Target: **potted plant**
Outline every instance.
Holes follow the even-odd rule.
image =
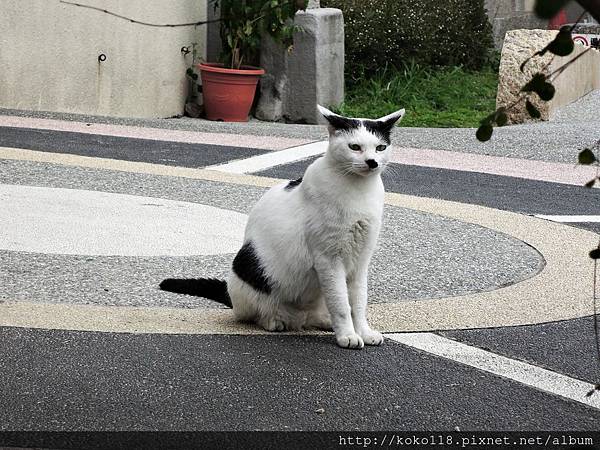
[[[306,0],[213,0],[215,9],[220,6],[220,32],[223,46],[222,63],[201,63],[196,65],[201,75],[205,114],[208,119],[237,122],[244,122],[248,120],[248,115],[253,102],[258,81],[264,70],[251,64],[256,61],[262,35],[266,32],[281,42],[290,41],[296,28],[292,23],[295,12],[306,7]]]

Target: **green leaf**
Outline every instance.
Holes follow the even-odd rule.
[[[194,73],[191,75],[190,75],[193,80],[196,81],[198,78],[198,74]]]
[[[542,100],[547,101],[551,100],[554,97],[555,93],[555,87],[550,83],[546,82],[541,89],[540,89],[536,91],[538,95]]]
[[[593,179],[587,182],[584,186],[584,187],[588,188],[592,188],[595,184],[597,180],[596,178]]]
[[[594,153],[591,149],[587,148],[580,152],[578,156],[578,160],[579,164],[589,165],[597,161],[596,157]]]
[[[500,108],[497,112],[495,121],[497,125],[501,127],[507,124],[508,118],[504,108]]]
[[[534,10],[537,16],[544,19],[550,19],[554,17],[570,0],[536,0],[535,6]]]
[[[546,81],[546,75],[540,73],[536,73],[529,82],[526,83],[521,89],[522,92],[537,92],[542,89]]]
[[[535,119],[539,119],[541,116],[541,114],[537,108],[528,100],[526,102],[526,109],[530,116]]]
[[[553,41],[548,44],[547,50],[556,55],[561,56],[567,56],[573,51],[574,47],[574,43],[571,34],[571,26],[563,26]]]
[[[480,121],[480,125],[488,125],[492,126],[496,118],[498,111],[494,111],[494,112],[490,114]]]
[[[192,76],[193,74],[194,73],[192,68],[188,68],[186,71],[186,73],[188,76]]]
[[[491,125],[487,124],[483,124],[477,129],[476,133],[476,137],[479,141],[483,142],[488,141],[491,137],[493,132],[493,128]]]
[[[596,383],[598,384],[595,384],[594,388],[587,393],[586,392],[586,397],[591,397],[595,392],[599,392],[600,390],[600,383]]]
[[[595,259],[600,259],[600,248],[599,248],[592,250],[589,254],[590,258]]]

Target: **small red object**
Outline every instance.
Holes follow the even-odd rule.
[[[555,30],[557,30],[561,28],[564,24],[568,23],[568,21],[566,13],[564,9],[558,12],[554,17],[550,19],[548,25],[548,29]]]
[[[248,122],[248,116],[254,97],[259,77],[265,73],[263,69],[244,65],[241,69],[232,69],[224,68],[222,64],[204,63],[197,65],[201,73],[203,98],[206,116],[210,120],[217,120],[233,122]]]

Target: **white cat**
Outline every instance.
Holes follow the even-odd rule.
[[[404,114],[404,109],[376,120],[345,118],[318,105],[320,112],[328,122],[329,144],[327,152],[308,167],[303,178],[276,186],[267,191],[250,212],[242,248],[235,257],[229,280],[199,279],[194,280],[166,279],[161,284],[161,289],[210,298],[232,307],[237,320],[255,322],[268,331],[299,330],[305,328],[333,329],[339,346],[349,348],[361,348],[365,345],[380,345],[383,341],[382,334],[370,328],[367,319],[367,279],[368,267],[380,232],[384,201],[384,188],[380,175],[390,160],[390,135],[394,125]]]

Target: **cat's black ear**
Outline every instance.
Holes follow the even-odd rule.
[[[388,115],[382,117],[376,120],[363,120],[364,124],[368,131],[377,136],[389,145],[391,141],[391,133],[393,129],[396,122],[402,118],[405,113],[405,109],[402,109]]]
[[[317,105],[317,107],[322,116],[326,119],[328,123],[328,127],[331,134],[335,133],[337,131],[349,131],[358,128],[360,125],[360,120],[344,117],[334,113],[321,105]]]

